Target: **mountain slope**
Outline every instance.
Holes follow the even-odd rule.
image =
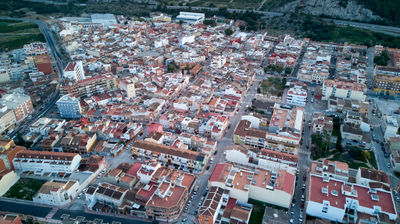
[[[286,13],[295,12],[299,12],[316,16],[321,16],[349,20],[367,22],[373,22],[399,26],[400,24],[400,13],[398,13],[400,6],[400,0],[294,0],[290,2],[287,0],[278,0],[286,3],[279,8],[271,9],[273,11],[278,11]]]

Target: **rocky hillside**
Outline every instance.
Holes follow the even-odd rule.
[[[368,22],[377,21],[382,21],[382,18],[369,9],[366,8],[362,5],[352,0],[296,0],[285,5],[275,10],[282,12],[287,12],[287,13],[296,11],[317,16],[323,16],[347,20],[351,20]]]

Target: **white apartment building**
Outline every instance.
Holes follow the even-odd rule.
[[[76,81],[84,80],[85,78],[82,61],[77,61],[75,62],[69,62],[65,69],[64,68],[63,75],[64,79],[66,79]]]
[[[226,57],[221,55],[220,56],[216,56],[212,58],[211,66],[215,68],[220,68],[224,66],[226,62]]]
[[[33,197],[33,202],[44,204],[57,206],[61,206],[71,202],[73,198],[77,196],[79,185],[78,181],[59,182],[55,181],[50,181],[43,184],[37,193]]]
[[[59,113],[62,118],[68,118],[75,119],[80,117],[81,115],[82,110],[81,108],[79,99],[78,99],[71,94],[69,94],[61,97],[56,103],[58,110]]]
[[[8,109],[13,110],[16,120],[16,122],[20,122],[26,119],[29,115],[33,113],[34,110],[30,96],[25,94],[23,89],[15,89],[13,93],[3,95],[3,96],[0,100],[0,105],[6,106],[7,108]]]
[[[384,116],[382,125],[382,129],[384,133],[384,139],[387,140],[391,137],[396,137],[398,132],[399,126],[397,120],[392,116]]]
[[[127,95],[128,98],[132,98],[136,97],[135,82],[133,79],[121,79],[119,82],[119,88],[125,91]]]
[[[295,179],[295,174],[293,174],[283,170],[276,171],[272,171],[260,169],[256,169],[252,171],[244,168],[236,167],[230,164],[217,164],[213,171],[208,183],[208,188],[219,187],[228,190],[231,197],[246,203],[249,199],[253,199],[271,204],[285,208],[289,208],[294,193]]]
[[[322,100],[328,100],[330,96],[346,99],[352,99],[356,100],[365,101],[366,95],[365,95],[367,88],[365,84],[359,83],[348,82],[335,80],[324,80],[323,88],[322,93]]]
[[[14,110],[7,109],[9,108],[5,105],[1,105],[0,108],[0,135],[7,131],[7,130],[11,130],[11,129],[17,122],[15,115],[13,111]]]
[[[306,211],[307,215],[335,222],[343,223],[369,223],[364,220],[360,222],[357,222],[362,214],[364,218],[369,216],[368,221],[377,220],[372,223],[380,223],[379,218],[383,215],[387,216],[390,220],[396,220],[397,216],[396,207],[394,203],[392,192],[384,190],[381,188],[375,188],[351,183],[327,177],[323,177],[315,174],[311,174],[308,191],[306,196],[307,200],[306,206]]]
[[[180,37],[179,40],[179,44],[182,45],[183,45],[187,43],[193,43],[195,40],[195,36],[193,35],[184,35]]]
[[[306,104],[307,96],[307,90],[301,86],[297,85],[294,85],[294,86],[287,90],[287,103],[293,105],[299,106],[303,106],[303,108]]]
[[[21,152],[17,154],[13,160],[13,165],[16,171],[24,172],[27,171],[31,171],[36,174],[40,175],[46,172],[53,173],[71,173],[75,171],[79,167],[81,159],[80,155],[76,153],[53,152],[41,151],[33,151],[27,150]]]
[[[0,83],[5,83],[10,81],[10,79],[11,81],[10,76],[6,67],[0,67]]]
[[[184,12],[183,12],[180,12],[178,16],[175,18],[179,21],[181,21],[190,24],[197,24],[203,22],[203,21],[205,18],[205,14],[203,13]]]

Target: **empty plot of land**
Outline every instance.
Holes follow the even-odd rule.
[[[11,187],[4,195],[4,197],[14,198],[26,200],[32,200],[32,198],[40,188],[45,182],[46,181],[31,179],[25,178],[21,178],[18,182]]]
[[[260,87],[261,87],[259,90],[261,94],[267,95],[282,96],[283,92],[285,88],[286,80],[284,79],[273,77],[269,77],[269,78],[262,81]]]
[[[33,42],[38,41],[44,42],[44,38],[36,24],[11,20],[0,20],[0,51],[7,51],[20,48],[25,44]]]

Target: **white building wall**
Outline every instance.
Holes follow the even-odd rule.
[[[329,206],[328,209],[327,213],[322,212],[323,206],[323,204],[317,203],[312,201],[308,201],[307,203],[306,214],[312,216],[323,219],[327,219],[336,222],[342,222],[343,218],[345,214],[345,210],[344,209],[340,209],[335,207]]]
[[[277,190],[270,190],[251,185],[249,190],[250,194],[249,197],[255,200],[261,201],[264,202],[278,206],[286,208],[289,208],[291,203],[292,197],[291,195],[283,191]]]
[[[2,177],[0,181],[0,196],[2,196],[17,182],[20,178],[13,170]]]
[[[61,161],[55,160],[35,159],[24,159],[14,158],[13,163],[14,166],[16,170],[19,170],[23,172],[27,171],[31,171],[40,173],[45,172],[53,172],[51,173],[60,172],[71,173],[76,170],[79,166],[81,158],[81,156],[80,155],[76,155],[71,162],[71,164],[60,164]],[[33,162],[29,162],[32,161],[38,161],[36,160],[42,161],[41,163]],[[52,164],[52,162],[56,162],[56,164]],[[27,163],[22,161],[27,160]]]
[[[195,40],[195,36],[193,35],[189,35],[191,36],[185,36],[181,37],[180,41],[179,39],[180,45],[183,45],[187,43],[193,43]]]
[[[242,202],[248,203],[247,202],[249,198],[249,191],[245,191],[240,189],[231,188],[227,188],[225,185],[225,189],[229,189],[230,191],[230,196]]]

